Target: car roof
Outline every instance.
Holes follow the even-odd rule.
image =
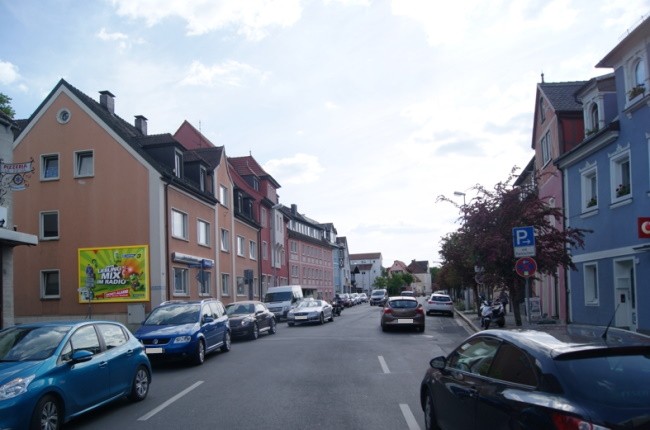
[[[262,302],[255,300],[245,300],[241,301],[238,301],[229,303],[227,306],[239,304],[263,304]]]
[[[389,297],[389,301],[402,300],[408,300],[417,301],[417,299],[415,297],[411,296],[403,296],[399,295],[401,296],[393,296]]]
[[[609,350],[636,347],[647,348],[650,353],[650,337],[643,334],[617,328],[601,326],[571,324],[564,327],[560,327],[551,331],[534,330],[532,329],[488,330],[476,333],[471,337],[482,336],[493,336],[507,341],[528,351],[557,359],[559,356],[584,353],[595,350]]]

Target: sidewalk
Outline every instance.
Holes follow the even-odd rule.
[[[544,331],[549,332],[566,330],[566,324],[559,321],[549,319],[539,320],[532,320],[528,322],[525,315],[521,315],[522,321],[521,320],[522,326],[516,326],[514,312],[508,312],[505,317],[506,323],[503,329],[527,329]],[[467,311],[462,311],[456,310],[456,315],[463,319],[474,332],[482,331],[480,320],[475,310]],[[495,323],[491,328],[499,328]]]

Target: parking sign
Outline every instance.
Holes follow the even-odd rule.
[[[535,245],[534,226],[528,226],[526,227],[515,227],[512,231],[513,239],[514,255],[516,258],[525,257],[530,257],[535,256]]]

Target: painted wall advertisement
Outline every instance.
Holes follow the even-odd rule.
[[[126,302],[149,301],[150,287],[148,259],[148,245],[143,245],[93,248],[78,248],[79,279],[78,292],[79,303],[86,303],[90,301],[97,302]]]

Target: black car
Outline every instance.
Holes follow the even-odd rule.
[[[277,329],[275,317],[273,313],[267,308],[265,304],[259,301],[241,301],[226,305],[226,312],[229,318],[231,331],[233,338],[242,337],[247,337],[253,340],[257,339],[261,333],[275,334]]]
[[[446,357],[442,356],[432,359],[420,387],[420,399],[427,429],[604,429],[650,429],[650,337],[620,329],[588,326],[569,325],[566,329],[552,333],[532,330],[487,330],[472,335]]]

